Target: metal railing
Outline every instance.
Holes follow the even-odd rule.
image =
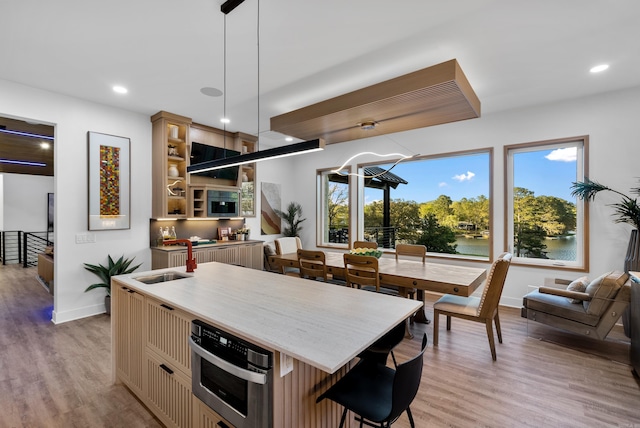
[[[22,248],[21,244],[23,231],[0,231],[0,247],[1,251],[0,255],[2,259],[2,264],[5,265],[8,263],[22,263]]]
[[[23,267],[37,266],[38,260],[38,254],[45,252],[46,247],[53,245],[53,242],[48,239],[50,233],[46,232],[28,232],[23,234],[23,244],[22,254],[24,255],[23,260]]]
[[[364,227],[364,238],[369,241],[377,242],[379,247],[391,249],[395,249],[396,239],[396,227]]]

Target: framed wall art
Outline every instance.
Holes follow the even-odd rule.
[[[130,228],[130,139],[116,136],[88,131],[88,199],[89,203],[88,230],[113,230]]]
[[[268,183],[263,182],[261,185],[261,235],[280,234],[281,232],[281,219],[276,212],[281,209],[281,188],[280,184]]]

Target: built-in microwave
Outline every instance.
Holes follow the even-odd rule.
[[[207,190],[207,217],[237,217],[239,212],[239,191],[217,190]]]

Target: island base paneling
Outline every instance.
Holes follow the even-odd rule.
[[[293,359],[293,370],[283,377],[277,376],[280,372],[280,354],[275,352],[274,399],[274,427],[307,428],[329,428],[338,427],[342,413],[343,407],[327,399],[316,404],[316,399],[331,386],[347,373],[354,363],[349,363],[333,374],[329,374],[298,360]],[[352,413],[348,412],[344,427],[356,426]]]

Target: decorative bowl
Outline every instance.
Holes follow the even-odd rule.
[[[382,251],[376,249],[366,248],[357,248],[350,250],[350,254],[361,255],[369,256],[373,256],[377,258],[380,258],[383,253]]]

